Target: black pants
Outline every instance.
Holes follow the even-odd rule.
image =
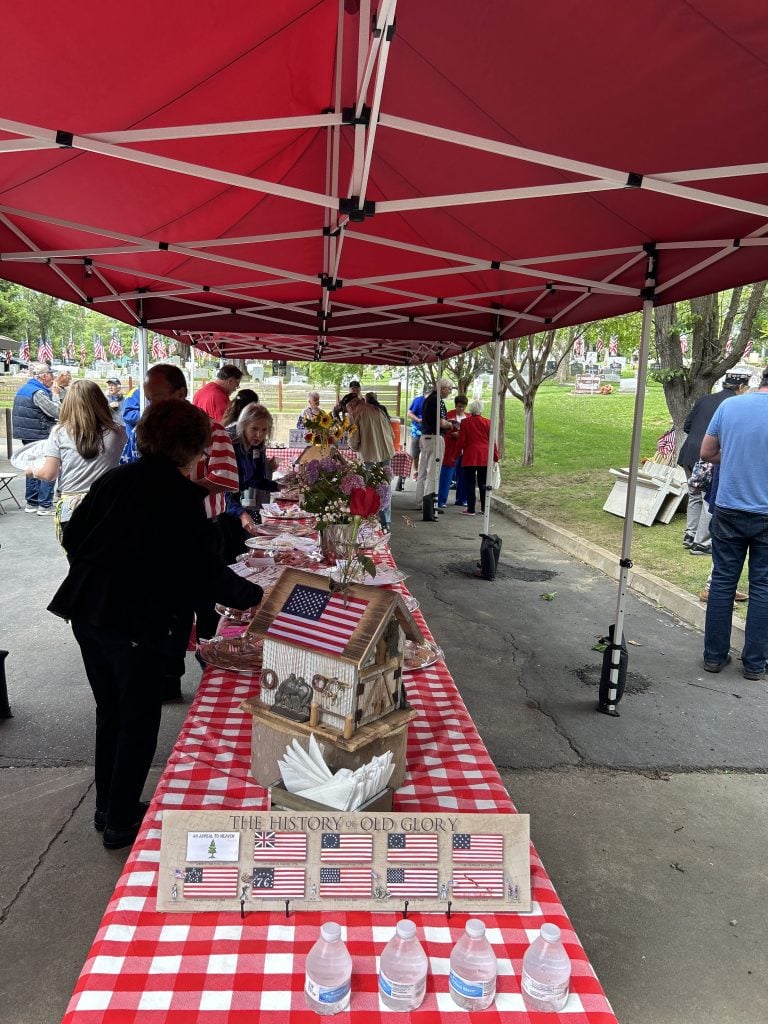
[[[95,777],[97,810],[106,812],[108,827],[127,828],[139,819],[139,801],[156,749],[161,713],[161,703],[166,660],[155,651],[136,645],[118,634],[107,633],[86,623],[72,620],[73,633],[80,647],[86,674],[96,702]]]
[[[216,543],[216,553],[222,564],[227,565],[234,563],[238,554],[245,550],[244,539],[248,536],[237,518],[225,514],[221,514],[211,521]],[[219,615],[215,610],[214,603],[208,604],[198,604],[195,608],[196,628],[196,639],[209,639],[214,636],[219,622]]]
[[[487,470],[487,466],[462,466],[464,477],[467,502],[467,511],[471,513],[475,512],[476,501],[475,480],[479,489],[481,512],[485,512],[485,507]]]

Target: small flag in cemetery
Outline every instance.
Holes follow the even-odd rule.
[[[452,892],[455,897],[488,898],[499,898],[504,896],[504,877],[503,870],[484,870],[473,869],[464,871],[455,871],[452,878],[453,885]]]
[[[363,896],[371,897],[372,877],[370,869],[365,869],[349,867],[320,867],[320,885],[319,896],[324,897]]]
[[[314,650],[328,651],[338,654],[343,652],[368,606],[367,601],[331,593],[325,590],[299,584],[294,587],[282,608],[267,630],[267,635],[298,644],[304,645]]]
[[[50,363],[53,358],[53,351],[50,342],[39,339],[38,352],[38,361]]]
[[[477,862],[498,863],[503,862],[503,834],[473,834],[457,833],[452,836],[453,863]]]
[[[387,868],[386,877],[386,887],[390,894],[400,896],[436,896],[438,888],[438,868],[430,868],[424,869],[408,867],[404,868]]]
[[[207,865],[203,867],[194,867],[186,868],[184,878],[184,898],[213,897],[225,897],[236,896],[238,891],[238,880],[239,868],[235,866],[213,866]]]
[[[100,336],[96,334],[94,342],[94,359],[97,361],[106,361],[106,355],[103,343]]]
[[[263,831],[257,831],[255,835],[254,848],[254,860],[306,860],[307,850],[307,839],[306,834],[302,833]]]
[[[618,336],[611,336],[609,344],[609,352],[610,356],[618,356]]]
[[[254,869],[252,887],[254,897],[277,898],[303,897],[305,893],[305,868],[259,867]]]
[[[387,859],[391,861],[412,860],[427,862],[438,860],[438,843],[436,834],[394,833],[389,833],[387,843]]]
[[[323,833],[321,840],[321,850],[320,857],[321,861],[372,861],[372,836],[366,835],[330,833]]]
[[[27,338],[20,344],[19,356],[20,360],[28,362],[30,357],[30,351],[29,344]]]

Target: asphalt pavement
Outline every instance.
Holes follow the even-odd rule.
[[[616,584],[599,571],[567,555],[498,515],[491,527],[503,540],[499,577],[492,583],[476,577],[482,519],[467,517],[451,504],[437,523],[423,523],[410,489],[394,495],[393,552],[437,639],[460,691],[518,810],[531,814],[533,840],[622,1024],[696,1024],[707,1017],[721,1024],[763,1024],[768,1018],[768,952],[763,941],[768,898],[765,852],[768,687],[742,679],[737,660],[719,676],[702,672],[700,633],[656,605],[629,594],[626,627],[630,653],[628,687],[617,719],[595,713],[601,656],[591,648],[615,618]],[[54,538],[52,520],[22,513],[5,500],[0,526],[0,646],[10,651],[6,664],[12,718],[0,722],[0,993],[0,1021],[27,1024],[59,1022],[127,853],[105,851],[92,827],[92,701],[71,632],[44,608],[65,572],[66,562]],[[188,657],[184,704],[166,705],[152,784],[167,757],[201,676],[195,661]],[[115,558],[104,572],[129,573],[115,536]],[[23,479],[13,485],[21,498]]]

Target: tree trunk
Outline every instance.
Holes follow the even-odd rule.
[[[534,406],[535,392],[531,393],[527,393],[523,398],[524,418],[524,446],[522,464],[524,466],[533,466],[534,458]]]
[[[498,416],[497,445],[499,453],[499,458],[503,459],[505,452],[505,442],[506,398],[506,386],[500,380],[499,384],[498,407]]]

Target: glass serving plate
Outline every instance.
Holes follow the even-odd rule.
[[[414,597],[410,595],[404,597],[404,601],[408,610],[412,613],[420,608],[420,602]]]
[[[428,668],[444,657],[443,650],[433,643],[418,644],[412,641],[406,640],[404,647],[403,672],[413,672]]]

